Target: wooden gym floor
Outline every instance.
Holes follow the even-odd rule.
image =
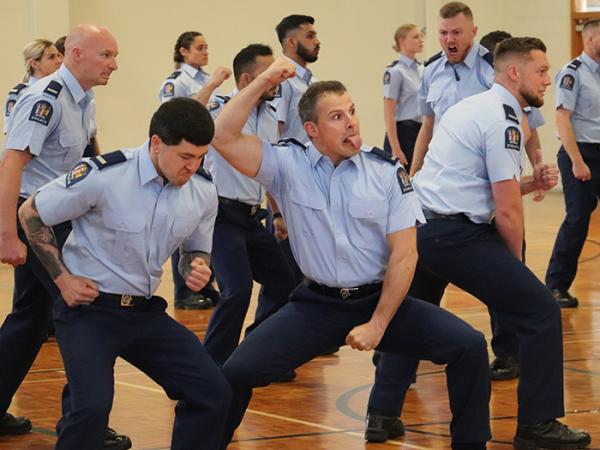
[[[358,352],[344,346],[336,355],[318,358],[300,368],[294,382],[257,389],[243,423],[229,448],[233,450],[276,449],[346,450],[351,449],[450,449],[448,425],[450,418],[443,367],[423,362],[419,368],[418,381],[409,391],[403,415],[407,430],[406,437],[383,444],[366,444],[363,440],[364,414],[374,372],[370,353]],[[592,447],[600,448],[600,334],[595,325],[600,323],[600,219],[596,213],[581,259],[578,275],[572,291],[580,300],[579,309],[563,310],[566,424],[586,428],[593,434]],[[116,392],[110,422],[112,427],[132,437],[134,450],[165,450],[169,448],[174,405],[157,385],[131,365],[119,359],[115,368]],[[60,394],[65,378],[56,342],[50,341],[44,345],[34,365],[14,399],[9,412],[30,417],[34,425],[33,432],[25,436],[0,438],[0,450],[48,450],[54,447],[54,426],[60,415]],[[540,204],[526,200],[527,257],[530,268],[542,279],[556,234],[563,216],[563,202],[561,193],[552,193]],[[487,447],[495,450],[510,449],[516,423],[516,391],[517,381],[493,382],[491,406],[493,440]],[[488,311],[482,304],[458,289],[450,287],[442,304],[490,337]],[[211,311],[174,311],[171,307],[169,312],[203,338]],[[3,265],[0,269],[0,319],[4,318],[11,306],[12,278],[11,268]],[[171,299],[172,283],[168,268],[158,294]]]

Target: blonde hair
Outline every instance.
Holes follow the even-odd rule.
[[[34,74],[35,69],[31,66],[32,61],[39,61],[42,57],[46,49],[50,47],[54,46],[54,43],[46,39],[36,39],[28,43],[27,43],[23,49],[23,54],[26,71],[23,81],[28,81],[30,77]]]
[[[400,47],[398,41],[401,39],[405,39],[409,32],[418,27],[414,24],[403,24],[398,28],[394,34],[394,44],[392,48],[397,52],[400,52]]]

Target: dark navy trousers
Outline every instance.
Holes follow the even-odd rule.
[[[417,230],[419,263],[410,293],[438,306],[448,281],[476,297],[494,309],[501,320],[515,329],[519,340],[519,356],[521,371],[518,389],[518,422],[525,424],[531,424],[564,416],[563,391],[563,357],[560,310],[551,293],[524,264],[510,252],[493,226],[485,224],[475,224],[467,221],[431,220]],[[376,379],[369,402],[369,410],[391,415],[399,415],[406,390],[415,373],[418,363],[418,359],[398,355],[382,354],[377,368]]]
[[[584,182],[575,178],[572,171],[572,164],[570,158],[562,146],[557,156],[559,170],[561,174],[565,204],[566,216],[558,232],[547,271],[545,282],[550,289],[568,290],[575,278],[578,260],[587,236],[592,213],[597,206],[600,193],[600,144],[577,143],[585,163],[589,166],[592,176],[591,180]]]
[[[259,300],[254,322],[246,331],[246,334],[285,304],[295,284],[291,271],[276,241],[257,218],[248,216],[220,205],[213,236],[212,263],[221,293],[221,297],[211,316],[205,338],[204,345],[217,364],[222,365],[238,345],[253,290],[253,279],[263,286]]]
[[[134,306],[122,307],[116,301],[101,296],[90,305],[69,308],[60,296],[54,308],[55,331],[65,367],[71,398],[62,401],[64,406],[70,406],[68,411],[64,411],[58,427],[57,450],[102,450],[114,393],[114,367],[116,358],[120,356],[146,374],[164,389],[169,398],[177,401],[171,446],[172,450],[187,450],[192,449],[213,450],[219,448],[231,398],[231,390],[221,371],[212,360],[194,333],[170,317],[165,311],[167,303],[159,297],[153,297]]]
[[[5,319],[0,331],[0,415],[7,411],[14,395],[33,363],[46,337],[51,324],[52,316],[52,307],[59,294],[59,290],[29,245],[24,233],[19,224],[18,229],[19,238],[27,245],[27,259],[25,264],[14,268],[14,275],[13,308],[11,312]],[[53,227],[59,249],[63,246],[71,230],[71,222],[66,222]]]
[[[396,122],[396,131],[400,146],[407,159],[406,169],[409,170],[412,162],[415,143],[421,126],[420,122],[409,120]],[[384,150],[391,154],[392,150],[386,133],[384,140]]]
[[[267,385],[280,374],[285,373],[309,361],[331,347],[344,345],[347,334],[356,326],[368,322],[372,315],[379,298],[379,293],[356,299],[343,300],[316,293],[304,285],[300,285],[292,294],[291,301],[264,322],[248,335],[224,365],[223,370],[232,387],[234,395],[222,448],[226,448],[242,418],[251,398],[253,388]],[[378,349],[385,351],[402,353],[412,358],[430,360],[438,364],[446,364],[447,381],[453,418],[450,426],[453,443],[480,443],[490,439],[489,416],[489,404],[490,385],[488,373],[486,342],[482,334],[460,319],[445,310],[407,296],[391,321]]]

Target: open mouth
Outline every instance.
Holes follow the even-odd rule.
[[[355,150],[360,148],[362,144],[362,139],[360,135],[356,134],[347,137],[343,140],[343,144],[352,146]]]
[[[450,47],[449,45],[448,50],[448,54],[454,56],[458,55],[458,48],[454,46]]]

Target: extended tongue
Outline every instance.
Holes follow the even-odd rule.
[[[362,143],[362,137],[361,139],[360,135],[354,135],[347,138],[348,140],[354,148],[358,150],[361,147]]]

